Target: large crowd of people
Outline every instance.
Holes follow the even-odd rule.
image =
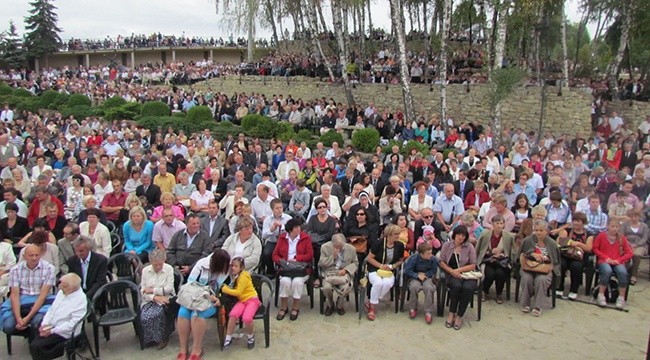
[[[86,94],[94,99],[121,96],[130,101],[163,100],[175,112],[200,104],[211,105],[216,121],[239,119],[254,112],[301,126],[318,123],[323,133],[351,126],[377,128],[383,141],[419,141],[428,151],[413,150],[405,155],[398,146],[368,154],[357,153],[351,145],[333,143],[331,147],[273,139],[270,143],[238,133],[218,140],[207,130],[192,135],[161,128],[154,133],[128,122],[104,122],[97,118],[65,119],[55,112],[43,114],[19,113],[4,104],[0,116],[0,176],[4,201],[0,202],[0,295],[7,297],[0,309],[4,333],[29,335],[31,356],[37,359],[53,358],[64,350],[58,345],[73,335],[69,326],[83,316],[81,308],[61,303],[85,304],[79,293],[91,298],[106,282],[107,257],[122,252],[135,255],[145,264],[140,281],[144,343],[164,348],[175,330],[180,340],[178,359],[200,360],[208,320],[218,312],[225,293],[234,298],[223,345],[232,346],[235,323],[241,318],[245,327],[247,348],[256,346],[252,318],[261,304],[252,279],[256,273],[278,278],[279,308],[275,319],[298,320],[305,283],[325,294],[325,315],[345,314],[346,297],[362,277],[369,279],[369,299],[362,307],[370,321],[380,318],[377,305],[396,286],[406,286],[412,293],[407,316],[416,318],[421,307],[426,323],[432,323],[434,292],[443,285],[449,292],[449,310],[444,326],[460,330],[473,293],[503,305],[505,284],[513,277],[520,277],[521,312],[541,316],[550,306],[546,291],[553,283],[558,296],[576,300],[585,274],[598,273],[595,297],[601,307],[613,300],[617,308],[626,307],[626,287],[638,283],[640,260],[648,254],[647,208],[650,204],[650,116],[635,129],[601,97],[594,101],[593,134],[562,135],[536,134],[519,128],[503,130],[500,143],[490,127],[470,119],[461,122],[431,114],[407,121],[399,110],[377,108],[373,103],[352,107],[323,98],[303,101],[286,95],[193,93],[174,88],[152,87],[117,77],[111,70],[78,68],[20,75],[8,82],[37,92],[48,89]],[[175,313],[165,306],[175,294],[173,274],[176,269],[187,280],[210,285],[216,293],[209,308],[201,310],[181,306]],[[166,71],[209,71],[211,67],[171,65]],[[611,293],[611,276],[615,275],[618,298]],[[51,292],[59,275],[62,281],[55,296]],[[416,293],[423,291],[424,306],[418,305]],[[484,278],[477,282],[475,270]],[[116,246],[112,234],[122,242]]]

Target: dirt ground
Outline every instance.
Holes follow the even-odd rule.
[[[347,313],[343,316],[335,314],[326,318],[319,314],[317,296],[314,309],[310,309],[306,294],[301,301],[302,309],[298,321],[289,321],[288,316],[282,321],[275,320],[276,308],[272,307],[271,332],[271,346],[264,348],[263,321],[256,321],[256,347],[252,350],[246,349],[245,339],[236,339],[232,347],[223,353],[219,350],[215,323],[211,324],[206,339],[203,360],[220,359],[226,356],[235,356],[239,359],[306,359],[310,358],[339,359],[470,359],[646,359],[650,334],[650,283],[648,279],[648,260],[641,264],[642,270],[638,284],[631,287],[627,312],[599,308],[594,305],[558,299],[556,309],[546,310],[540,318],[521,313],[513,297],[499,306],[492,299],[483,304],[481,321],[476,321],[476,309],[469,309],[465,317],[469,320],[460,331],[444,328],[444,318],[435,317],[432,325],[426,325],[422,312],[415,320],[409,320],[406,312],[395,314],[393,304],[387,301],[379,306],[376,320],[372,323],[364,317],[359,321],[352,302],[346,304]],[[113,328],[111,340],[107,342],[100,337],[101,359],[136,359],[145,360],[175,359],[178,349],[178,336],[174,332],[166,349],[160,350],[153,347],[141,351],[132,326],[125,325]],[[13,337],[14,356],[7,356],[4,341],[0,341],[0,359],[29,359],[27,341]],[[87,331],[92,344],[92,328],[88,326]],[[589,300],[581,288],[581,299]]]

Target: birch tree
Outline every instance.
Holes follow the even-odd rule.
[[[562,53],[562,63],[563,79],[562,83],[563,87],[569,87],[569,68],[568,59],[567,36],[567,20],[565,16],[565,0],[560,0],[561,12],[561,31]]]
[[[409,71],[406,53],[406,37],[402,14],[403,8],[401,5],[399,0],[390,0],[392,21],[396,27],[396,31],[398,44],[398,53],[400,65],[400,80],[402,88],[402,92],[405,109],[406,122],[410,122],[415,121],[415,112],[412,93],[411,92]]]
[[[621,31],[618,49],[614,57],[609,64],[606,72],[611,95],[615,98],[618,87],[618,76],[620,72],[620,68],[627,48],[629,45],[629,35],[632,18],[630,0],[624,0],[620,2],[619,9],[619,15],[621,23]]]
[[[348,63],[348,55],[347,51],[349,39],[345,35],[343,27],[342,10],[340,0],[331,0],[331,6],[333,23],[335,36],[340,49],[340,53],[339,57],[341,65],[341,73],[347,101],[349,106],[354,106],[355,103],[346,67]]]
[[[441,88],[440,87],[441,110],[441,118],[446,125],[447,119],[447,98],[446,89],[447,67],[447,51],[449,36],[449,31],[451,19],[451,0],[443,0],[442,19],[442,24],[440,33],[441,35],[440,64],[439,69]]]

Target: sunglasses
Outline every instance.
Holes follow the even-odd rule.
[[[427,216],[424,216],[422,217],[426,219],[433,218],[433,215],[425,215]]]
[[[363,213],[357,213],[356,216],[364,216],[367,214]]]
[[[325,209],[328,207],[326,206],[318,206],[317,209]]]

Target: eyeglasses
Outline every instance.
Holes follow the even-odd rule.
[[[364,213],[357,213],[356,216],[366,216],[366,214]]]
[[[426,219],[433,218],[433,215],[426,215],[422,217]]]
[[[325,209],[328,207],[326,206],[322,205],[324,206],[317,206],[317,209]]]

